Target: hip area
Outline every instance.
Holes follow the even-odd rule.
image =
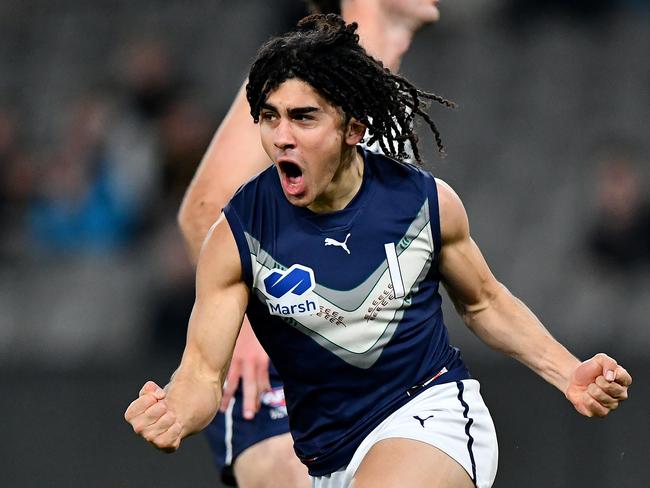
[[[441,456],[457,468],[461,476],[467,477],[476,487],[490,487],[495,479],[498,460],[498,445],[493,421],[480,393],[480,384],[475,379],[465,379],[432,386],[396,410],[369,433],[358,446],[347,465],[329,474],[312,477],[314,488],[342,488],[350,486],[356,475],[363,472],[364,461],[368,455],[367,465],[371,464],[380,480],[402,475],[407,476],[424,468],[424,464],[437,455]],[[397,458],[392,450],[391,456],[377,463],[377,455],[381,456],[382,450],[374,447],[393,439],[416,441],[399,443],[402,455]],[[437,469],[432,465],[425,476],[437,476]],[[427,449],[432,456],[427,458]],[[424,453],[424,462],[419,456]],[[369,461],[374,456],[374,463]]]

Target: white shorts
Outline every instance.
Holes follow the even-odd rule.
[[[491,488],[496,475],[498,456],[497,436],[491,416],[480,394],[480,385],[478,381],[470,379],[457,382],[445,383],[431,387],[390,415],[365,438],[355,452],[349,464],[345,467],[329,475],[316,477],[312,477],[312,488],[347,488],[368,451],[379,441],[389,438],[403,438],[417,440],[431,445],[444,452],[460,464],[467,472],[474,482],[477,488]]]

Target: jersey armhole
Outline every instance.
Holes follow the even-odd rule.
[[[436,180],[431,174],[426,179],[426,185],[427,198],[429,203],[430,225],[434,245],[433,260],[435,269],[438,269],[439,256],[442,244],[440,222],[439,204]]]
[[[223,210],[224,215],[227,220],[234,237],[239,252],[243,276],[245,282],[252,290],[252,272],[251,255],[245,233],[244,227],[236,211],[232,205],[228,203]]]

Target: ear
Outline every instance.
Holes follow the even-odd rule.
[[[353,146],[359,143],[363,138],[365,134],[366,130],[366,126],[355,118],[351,118],[346,126],[345,133],[345,142],[349,145]]]

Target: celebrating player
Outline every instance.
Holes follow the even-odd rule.
[[[310,486],[306,471],[293,452],[281,380],[245,319],[233,356],[222,401],[222,410],[206,430],[215,461],[225,482],[232,482],[233,471],[240,488],[267,488],[293,486]],[[246,100],[242,88],[216,134],[186,194],[179,216],[179,222],[192,259],[196,260],[203,240],[224,206],[241,185],[268,166],[270,162],[259,141],[259,131],[250,117]],[[370,54],[384,63],[391,71],[396,72],[415,32],[424,25],[438,20],[437,0],[310,0],[311,9],[323,13],[340,13],[347,22],[358,22],[360,40]],[[231,160],[234,153],[238,154],[236,164]]]
[[[250,71],[246,92],[253,120],[259,121],[262,146],[274,164],[242,187],[226,207],[203,245],[197,268],[197,295],[182,361],[165,390],[148,381],[124,414],[136,432],[162,450],[176,450],[183,438],[207,426],[220,404],[221,388],[245,312],[283,379],[295,450],[318,488],[398,486],[421,487],[491,487],[496,473],[498,450],[492,420],[479,392],[479,383],[471,377],[458,350],[449,345],[441,310],[440,283],[444,284],[464,322],[487,344],[516,358],[563,392],[580,414],[604,417],[626,399],[631,377],[615,360],[601,353],[581,363],[551,336],[529,309],[495,279],[470,235],[467,216],[459,198],[448,185],[415,166],[401,161],[407,140],[419,161],[413,118],[422,116],[442,146],[434,124],[424,110],[427,99],[449,105],[445,99],[422,91],[384,68],[359,46],[355,27],[334,16],[313,16],[302,20],[296,31],[270,41],[261,49]],[[364,137],[380,143],[387,156],[374,154],[357,146]]]

